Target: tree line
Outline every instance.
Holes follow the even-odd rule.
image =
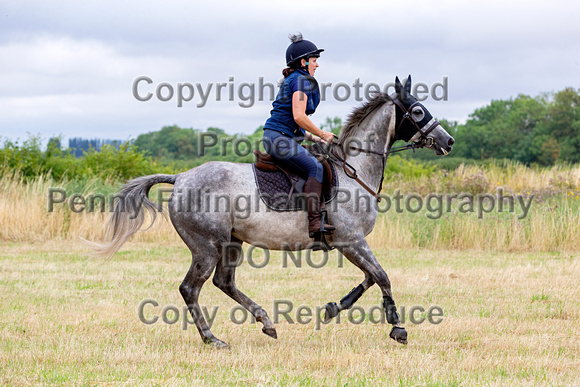
[[[237,141],[255,146],[262,136],[262,127],[258,127],[255,132],[248,136],[237,134],[231,136],[221,129],[213,127],[204,130],[166,126],[157,131],[139,135],[135,140],[121,144],[113,140],[90,140],[75,138],[69,140],[69,148],[63,149],[58,138],[51,138],[44,150],[38,137],[32,137],[22,143],[5,140],[0,148],[0,172],[17,171],[23,178],[49,173],[56,179],[74,179],[80,177],[98,177],[112,179],[126,179],[149,173],[173,173],[180,172],[212,160],[239,162],[254,162],[250,148],[243,154],[232,150]],[[580,90],[567,88],[555,93],[546,93],[536,97],[523,95],[505,100],[495,100],[470,114],[465,124],[440,120],[442,124],[456,139],[454,150],[444,158],[439,158],[428,149],[389,159],[390,168],[430,170],[434,167],[452,169],[461,163],[485,163],[503,159],[515,160],[528,165],[550,166],[559,163],[580,163]],[[336,117],[327,119],[320,127],[338,134],[342,127],[342,120]],[[201,133],[211,133],[218,140],[216,145],[208,147],[200,154]]]
[[[452,153],[446,157],[458,159],[484,161],[492,159],[506,159],[515,160],[528,165],[533,164],[549,166],[559,163],[580,163],[580,89],[567,88],[555,93],[547,93],[534,97],[524,95],[504,100],[494,100],[489,105],[475,110],[469,117],[465,124],[460,125],[455,122],[441,121],[456,140]],[[421,151],[416,157],[422,159],[432,159],[432,155]]]
[[[77,157],[82,157],[84,153],[89,151],[92,148],[99,151],[106,145],[110,145],[118,149],[123,142],[122,140],[102,139],[97,138],[91,139],[86,139],[78,137],[74,137],[69,139],[68,143],[70,143],[68,147],[73,154]],[[60,148],[60,139],[56,138],[53,138],[49,141],[54,141],[57,145],[58,148]]]
[[[446,158],[446,164],[457,165],[461,162],[483,162],[493,160],[508,159],[518,161],[527,165],[534,164],[549,166],[558,163],[580,163],[580,89],[567,88],[556,93],[547,93],[534,97],[524,95],[504,100],[494,100],[488,105],[474,111],[463,125],[442,119],[441,123],[456,140],[454,149]],[[197,152],[199,145],[199,130],[182,128],[172,126],[163,128],[159,131],[139,135],[134,143],[140,149],[160,161],[167,162],[193,161],[200,156]],[[210,159],[246,162],[251,162],[251,157],[237,158],[229,152],[225,155],[219,154],[217,147],[210,154]],[[336,117],[327,119],[320,127],[338,134],[342,126],[342,120]],[[422,160],[437,160],[432,151],[422,150],[414,155],[410,152],[406,157]],[[254,140],[262,136],[262,126],[247,138]],[[219,136],[228,136],[223,130],[209,127],[208,131],[213,132]]]

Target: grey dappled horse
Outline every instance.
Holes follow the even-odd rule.
[[[192,254],[192,264],[179,289],[186,303],[204,342],[220,347],[229,347],[212,334],[198,303],[201,288],[214,272],[213,283],[226,294],[247,309],[263,325],[262,332],[277,339],[276,330],[265,310],[238,289],[235,282],[235,270],[239,261],[241,248],[230,248],[246,243],[273,250],[301,250],[313,244],[308,234],[307,215],[305,211],[276,212],[268,209],[261,200],[255,200],[257,189],[251,164],[243,164],[224,162],[209,162],[190,170],[176,175],[160,174],[136,178],[128,182],[117,195],[125,199],[117,202],[107,226],[108,243],[95,246],[97,255],[111,256],[133,235],[140,229],[144,222],[144,206],[155,219],[157,205],[148,199],[148,193],[153,184],[168,183],[174,185],[168,205],[170,220]],[[359,179],[375,190],[382,180],[386,159],[393,143],[397,139],[414,142],[423,141],[423,145],[442,155],[447,154],[452,148],[454,140],[410,93],[411,82],[410,75],[404,87],[396,78],[395,85],[396,94],[391,97],[381,94],[354,111],[343,128],[338,145],[347,155],[346,160],[357,172]],[[407,332],[400,326],[388,276],[375,257],[364,237],[373,230],[378,214],[377,206],[367,206],[364,211],[359,211],[359,204],[347,199],[355,197],[356,190],[358,202],[376,202],[376,198],[348,175],[338,165],[337,170],[340,189],[334,204],[328,206],[329,221],[337,227],[332,235],[327,236],[329,245],[334,246],[352,263],[364,272],[365,279],[337,304],[333,302],[326,305],[325,320],[334,317],[342,310],[350,308],[375,282],[382,292],[387,320],[393,327],[389,336],[402,344],[407,342]],[[200,197],[193,199],[189,193],[202,191],[221,197],[214,209],[203,210]],[[253,198],[254,208],[242,214],[240,207],[232,199],[237,197]],[[352,152],[353,146],[348,144],[355,144],[354,148],[365,146],[368,152]]]

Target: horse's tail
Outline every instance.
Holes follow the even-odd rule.
[[[156,174],[156,175],[145,176],[133,179],[126,183],[122,188],[115,196],[115,204],[113,212],[106,225],[105,238],[105,244],[100,244],[84,240],[89,245],[96,251],[92,255],[99,257],[109,257],[115,254],[123,244],[137,232],[143,225],[145,218],[143,207],[151,214],[152,219],[150,227],[155,221],[158,209],[158,205],[153,202],[148,198],[148,194],[152,186],[161,183],[174,184],[176,179],[177,175]]]

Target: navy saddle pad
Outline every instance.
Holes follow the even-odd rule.
[[[292,211],[305,210],[305,201],[303,195],[303,188],[306,180],[302,177],[298,178],[293,176],[289,177],[286,173],[279,170],[274,172],[259,170],[254,163],[253,168],[256,183],[261,199],[266,205],[269,208],[276,211]],[[333,164],[329,163],[332,170],[332,180],[329,189],[325,190],[322,194],[326,203],[328,203],[336,197],[338,190],[338,178]],[[292,182],[290,179],[296,179]]]

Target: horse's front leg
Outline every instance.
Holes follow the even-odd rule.
[[[345,305],[349,307],[371,286],[373,282],[377,284],[381,290],[383,297],[383,307],[385,311],[387,320],[393,327],[390,333],[390,337],[400,343],[407,344],[407,332],[400,324],[400,320],[392,294],[390,281],[385,271],[380,265],[363,236],[362,235],[358,241],[342,247],[337,247],[346,258],[365,273],[365,280],[356,288],[351,291],[340,303],[345,300]]]
[[[352,289],[349,293],[340,300],[338,305],[334,302],[327,303],[325,306],[325,314],[324,319],[325,323],[329,321],[333,318],[337,316],[342,310],[348,309],[355,304],[358,299],[364,294],[364,292],[374,284],[374,282],[370,274],[366,273],[364,281],[356,287]]]

